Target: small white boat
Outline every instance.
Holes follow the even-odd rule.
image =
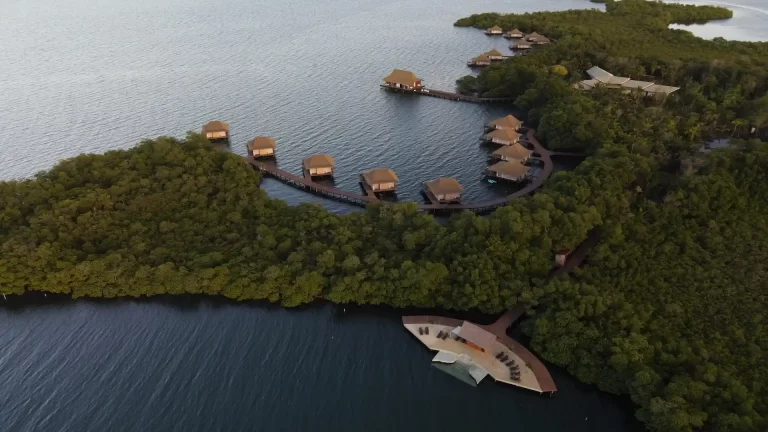
[[[493,184],[497,183],[497,181],[493,179],[488,179],[488,181],[487,179],[488,183]]]

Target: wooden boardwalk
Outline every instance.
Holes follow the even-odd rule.
[[[527,140],[534,148],[534,157],[543,163],[543,168],[533,180],[522,189],[506,196],[480,202],[470,203],[443,204],[439,203],[425,204],[418,204],[419,210],[432,213],[449,213],[467,210],[477,213],[487,213],[516,199],[531,193],[543,185],[553,171],[552,156],[584,156],[577,153],[552,152],[543,147],[536,138],[534,129],[529,129],[526,135]],[[364,206],[371,203],[379,202],[390,204],[389,202],[378,200],[373,191],[366,191],[366,194],[349,192],[330,186],[323,185],[315,182],[310,178],[297,176],[279,168],[274,163],[258,161],[249,156],[244,156],[245,160],[264,174],[277,179],[291,186],[336,200]]]
[[[476,103],[495,103],[512,102],[513,98],[484,98],[456,93],[448,92],[440,90],[427,88],[414,90],[409,90],[390,87],[386,85],[380,85],[383,89],[395,92],[413,94],[439,98],[456,101],[462,101]]]

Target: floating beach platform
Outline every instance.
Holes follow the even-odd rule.
[[[436,316],[406,316],[402,318],[404,327],[430,350],[438,352],[432,362],[448,365],[454,365],[457,369],[461,369],[478,384],[484,377],[490,376],[496,381],[541,393],[554,393],[557,388],[546,366],[533,354],[521,344],[506,335],[506,329],[524,313],[524,308],[518,307],[507,312],[492,325],[478,325],[468,321]]]

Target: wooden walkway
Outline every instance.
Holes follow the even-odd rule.
[[[534,157],[543,163],[543,168],[533,180],[522,189],[506,196],[490,200],[472,203],[442,204],[418,204],[419,210],[432,213],[449,213],[467,210],[477,213],[486,213],[505,205],[513,200],[531,193],[543,185],[554,169],[551,156],[585,156],[578,153],[552,152],[543,147],[536,138],[534,129],[529,129],[526,135],[527,140],[534,148]],[[244,156],[245,160],[264,174],[277,179],[291,186],[336,200],[364,206],[370,203],[380,202],[390,204],[385,201],[379,201],[373,193],[361,194],[344,191],[337,188],[316,183],[309,178],[296,176],[277,167],[274,163],[258,161],[249,156]]]
[[[513,98],[484,98],[439,90],[426,88],[422,89],[412,90],[393,88],[386,85],[379,85],[384,89],[395,92],[413,94],[439,98],[456,101],[461,101],[477,103],[495,103],[512,102]]]

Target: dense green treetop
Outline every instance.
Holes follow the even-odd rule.
[[[513,97],[547,146],[584,151],[591,155],[573,171],[555,174],[535,195],[519,199],[483,218],[466,212],[441,225],[411,204],[370,206],[367,211],[343,216],[332,215],[318,205],[288,206],[284,201],[268,197],[259,187],[260,176],[238,156],[214,150],[196,133],[183,140],[165,137],[146,141],[133,149],[71,158],[29,180],[0,182],[0,294],[20,294],[30,290],[96,297],[139,296],[188,293],[226,296],[235,300],[264,299],[290,307],[323,298],[334,302],[471,309],[494,313],[522,302],[536,309],[524,326],[540,355],[607,391],[629,394],[639,408],[637,414],[652,431],[763,431],[768,429],[766,294],[768,251],[768,147],[761,140],[735,140],[729,149],[701,152],[703,139],[715,135],[751,137],[752,126],[762,133],[768,119],[766,44],[701,40],[683,31],[667,29],[668,23],[727,17],[723,9],[608,0],[607,11],[576,11],[514,15],[482,14],[461,20],[456,24],[534,30],[557,38],[553,45],[487,68],[477,77],[463,77],[457,83],[461,90]],[[616,73],[683,87],[663,102],[601,88],[586,92],[572,86],[592,64]],[[549,280],[555,250],[575,247],[594,231],[602,233],[601,241],[581,267],[571,275]]]

